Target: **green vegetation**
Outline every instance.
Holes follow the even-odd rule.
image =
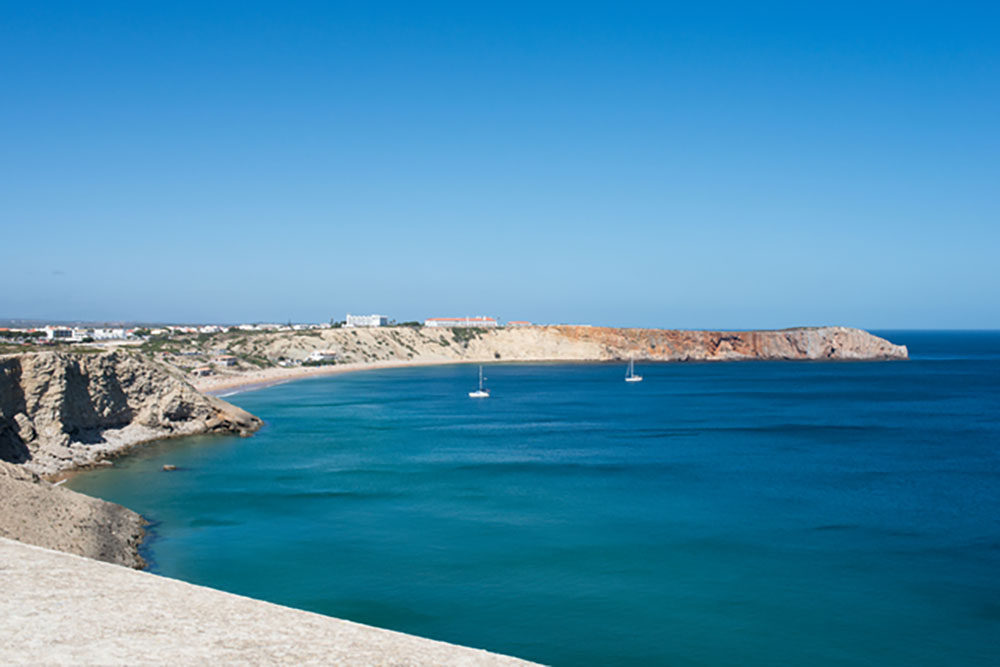
[[[150,337],[139,346],[139,350],[150,355],[157,352],[171,352],[175,353],[179,351],[179,345],[167,335],[159,335]]]
[[[335,365],[341,362],[337,360],[308,360],[302,362],[301,366],[311,367],[326,366]]]
[[[33,345],[26,343],[16,343],[0,342],[0,354],[15,354],[47,351],[67,353],[74,353],[85,354],[100,353],[106,351],[104,349],[67,344],[57,344]]]
[[[474,339],[478,339],[487,331],[485,328],[473,327],[454,327],[452,329],[453,339],[457,342],[467,346],[468,342]]]
[[[77,344],[56,343],[37,346],[18,345],[0,344],[0,351],[18,353],[47,351],[76,354],[100,354],[108,351],[108,349],[85,346]]]
[[[273,365],[270,361],[263,357],[251,355],[238,355],[240,359],[250,364],[263,368],[269,367]]]
[[[0,331],[0,338],[24,340],[36,340],[44,337],[46,335],[42,332],[11,331]]]
[[[109,351],[102,348],[88,347],[79,345],[75,345],[71,347],[64,348],[60,351],[70,352],[80,354],[99,354]]]
[[[420,322],[416,321],[408,321],[406,322],[399,323],[394,326],[402,327],[415,328],[420,328],[424,325]]]

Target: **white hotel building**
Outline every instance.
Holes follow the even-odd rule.
[[[369,315],[353,315],[349,313],[346,316],[345,327],[379,327],[388,325],[388,318],[377,314]]]
[[[497,318],[479,316],[481,317],[449,318],[429,318],[425,320],[424,327],[461,327],[465,328],[474,327],[479,327],[494,328],[498,326]]]

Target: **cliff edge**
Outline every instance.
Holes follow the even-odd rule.
[[[115,351],[93,355],[45,352],[0,356],[0,460],[18,464],[36,474],[50,474],[76,467],[90,465],[141,442],[162,438],[213,432],[248,433],[260,427],[260,419],[220,399],[201,394],[173,369],[131,353]]]
[[[21,466],[0,461],[0,495],[4,507],[0,514],[0,538],[8,538],[34,545],[134,568],[142,568],[144,564],[137,551],[144,536],[145,521],[135,512],[119,505],[94,498],[60,487],[56,487]]]

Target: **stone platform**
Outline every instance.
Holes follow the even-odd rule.
[[[0,664],[236,664],[419,665],[523,665],[532,664],[513,658],[371,627],[210,589],[148,573],[0,538],[0,626],[5,630],[0,646]]]

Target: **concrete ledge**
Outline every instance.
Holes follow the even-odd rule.
[[[508,657],[367,626],[247,598],[147,573],[0,538],[0,620],[5,631],[0,647],[0,664],[137,664],[141,663],[200,664],[238,663],[249,664],[426,665],[526,665],[531,663]]]

